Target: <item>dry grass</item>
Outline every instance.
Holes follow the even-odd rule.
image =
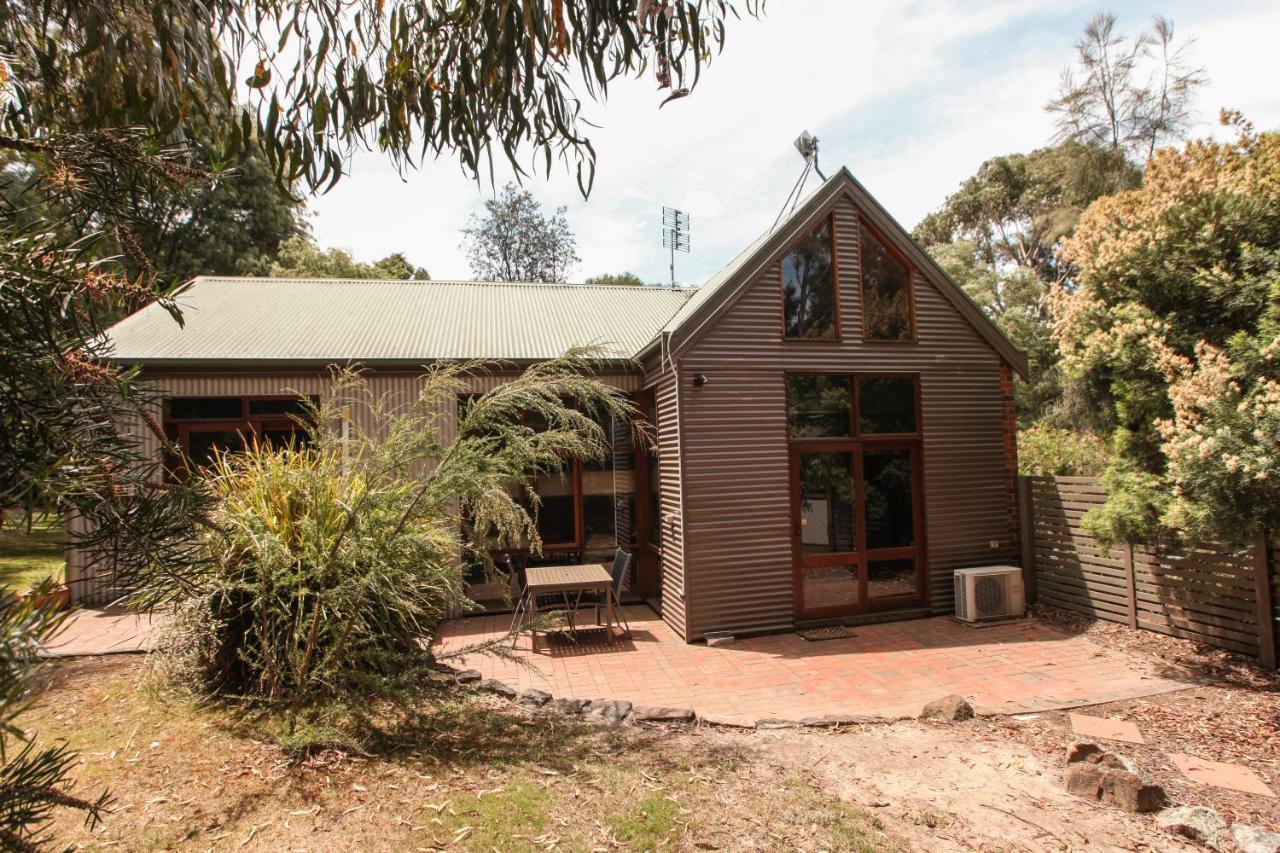
[[[26,591],[46,578],[52,578],[57,582],[62,582],[65,564],[65,532],[59,520],[50,516],[38,516],[33,521],[30,532],[26,528],[26,523],[15,515],[8,515],[0,529],[0,586],[6,586],[15,591]]]
[[[903,844],[866,811],[821,791],[810,779],[750,749],[746,744],[659,729],[596,726],[519,713],[486,697],[470,697],[433,703],[364,737],[366,754],[328,750],[298,763],[277,743],[219,709],[195,707],[189,700],[144,686],[139,658],[119,657],[62,662],[25,723],[44,737],[64,737],[82,752],[76,790],[87,793],[109,786],[118,803],[99,830],[90,832],[69,814],[52,827],[60,844],[135,849],[303,849],[333,851],[361,849],[557,850],[782,849],[875,851],[901,849]]]

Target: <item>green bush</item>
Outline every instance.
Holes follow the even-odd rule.
[[[1102,440],[1090,434],[1039,425],[1034,425],[1020,431],[1018,435],[1019,473],[1025,475],[1070,476],[1095,476],[1101,474],[1107,463],[1108,455],[1106,447]]]
[[[512,486],[527,484],[538,474],[560,470],[565,457],[599,458],[605,450],[605,433],[591,416],[630,418],[634,412],[624,396],[593,378],[580,352],[539,366],[458,408],[457,436],[447,441],[444,428],[477,365],[446,366],[427,373],[420,398],[397,409],[374,395],[363,378],[353,372],[336,373],[333,389],[311,414],[312,433],[305,445],[282,448],[255,446],[243,453],[220,455],[206,476],[213,507],[201,544],[205,559],[186,581],[184,615],[163,645],[162,668],[216,696],[243,698],[262,708],[292,711],[360,697],[395,697],[421,681],[432,659],[424,641],[442,619],[474,605],[467,599],[460,554],[469,553],[492,570],[489,547],[523,541],[538,549],[536,505],[524,506],[515,499]],[[343,416],[359,406],[370,412],[368,429]]]

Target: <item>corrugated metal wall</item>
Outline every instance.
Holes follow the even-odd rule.
[[[916,275],[917,344],[866,344],[861,339],[856,208],[843,196],[835,209],[842,343],[784,342],[781,338],[781,266],[774,262],[687,352],[680,354],[685,490],[686,606],[690,640],[713,630],[767,630],[791,627],[794,616],[784,369],[844,372],[919,372],[921,379],[927,548],[932,609],[940,614],[952,609],[951,573],[954,568],[1009,561],[1017,554],[1017,543],[1010,533],[1002,426],[1001,359],[919,270]],[[692,388],[690,378],[698,372],[708,376],[705,387]]]
[[[675,372],[670,372],[657,378],[654,389],[657,439],[658,443],[661,517],[657,520],[661,533],[660,561],[661,579],[661,616],[681,636],[687,638],[685,591],[684,511],[682,504],[682,465],[680,443],[677,395],[680,391]]]
[[[145,375],[145,386],[158,398],[205,396],[276,396],[295,393],[306,395],[322,395],[332,386],[328,372],[284,373],[245,372],[236,373],[158,373]],[[410,403],[421,392],[421,372],[370,371],[367,375],[370,390],[392,407]],[[78,601],[100,603],[106,593],[95,590],[102,584],[93,577],[95,570],[88,557],[75,548],[68,548],[67,581]],[[124,427],[137,438],[144,453],[153,459],[161,453],[160,441],[139,417],[136,422]],[[467,380],[467,393],[482,393],[510,380],[512,373],[476,374]],[[607,384],[629,391],[637,390],[641,383],[638,374],[602,374],[597,377]],[[365,407],[354,407],[351,413],[352,421],[365,431],[373,426],[373,416]],[[442,437],[447,441],[454,436],[456,409],[451,406],[440,422]],[[163,421],[162,406],[156,403],[153,413],[158,421]]]

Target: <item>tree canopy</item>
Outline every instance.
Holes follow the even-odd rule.
[[[571,268],[580,260],[576,251],[576,240],[565,217],[566,207],[558,207],[550,217],[543,214],[539,203],[530,191],[520,189],[515,183],[508,183],[496,197],[485,201],[485,215],[472,214],[462,232],[469,262],[476,279],[513,282],[564,282]]]
[[[1176,46],[1173,21],[1156,15],[1150,29],[1130,38],[1117,32],[1115,14],[1100,11],[1090,20],[1076,46],[1077,64],[1064,70],[1058,93],[1045,107],[1057,116],[1058,140],[1094,144],[1125,153],[1136,162],[1143,163],[1162,144],[1181,140],[1191,123],[1191,99],[1206,80],[1204,68],[1189,65],[1190,40]]]
[[[1258,133],[1237,115],[1223,115],[1239,132],[1233,141],[1193,140],[1180,149],[1162,149],[1150,160],[1142,187],[1099,200],[1087,211],[1064,248],[1065,257],[1078,268],[1076,288],[1055,291],[1055,334],[1066,370],[1097,390],[1114,410],[1117,426],[1112,438],[1113,460],[1106,477],[1112,498],[1092,522],[1100,533],[1115,539],[1134,539],[1172,530],[1198,538],[1246,539],[1263,526],[1280,527],[1280,331],[1280,132]]]
[[[266,271],[272,277],[289,278],[397,279],[414,280],[429,280],[430,276],[426,268],[413,265],[402,252],[397,252],[372,263],[361,262],[354,259],[348,251],[338,248],[322,249],[310,237],[298,236],[284,243]]]
[[[617,274],[603,274],[586,278],[584,283],[591,284],[615,285],[628,286],[644,286],[645,282],[638,276],[628,271]]]

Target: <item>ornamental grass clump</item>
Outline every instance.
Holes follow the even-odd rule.
[[[244,699],[257,707],[290,711],[374,697],[394,698],[422,683],[432,659],[427,641],[442,618],[470,608],[460,556],[466,554],[493,570],[489,549],[518,543],[539,550],[536,495],[526,504],[517,497],[536,476],[561,471],[566,457],[602,458],[607,445],[601,422],[635,415],[628,398],[593,378],[585,351],[541,364],[484,394],[465,397],[470,378],[484,369],[478,364],[441,366],[425,374],[419,398],[403,405],[375,395],[364,378],[350,371],[335,374],[331,392],[311,411],[309,440],[280,449],[258,444],[242,453],[220,455],[205,475],[213,506],[208,530],[202,534],[203,568],[191,577],[182,616],[162,646],[160,668],[215,696]]]

